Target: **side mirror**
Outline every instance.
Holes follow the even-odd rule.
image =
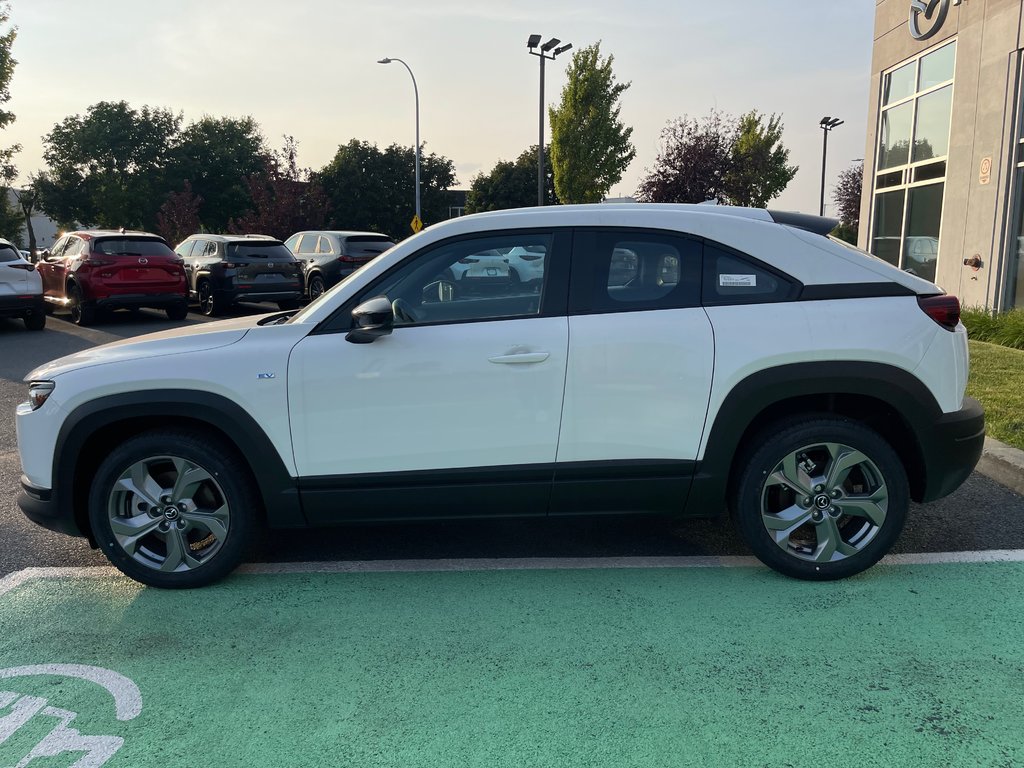
[[[360,344],[371,343],[378,338],[391,334],[394,326],[394,311],[391,303],[386,296],[379,296],[370,299],[357,306],[352,313],[354,327],[346,336],[347,341]]]

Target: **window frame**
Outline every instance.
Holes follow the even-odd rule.
[[[536,314],[437,321],[395,326],[394,333],[409,328],[421,328],[476,323],[513,321],[565,316],[569,289],[569,273],[573,236],[573,227],[531,227],[527,228],[491,230],[468,233],[435,241],[410,254],[378,276],[347,300],[312,331],[310,335],[346,333],[353,329],[352,311],[362,303],[378,295],[380,287],[391,280],[397,272],[409,266],[413,261],[423,258],[440,249],[465,241],[535,235],[552,237],[550,265],[545,265],[545,284],[542,290],[540,311]]]

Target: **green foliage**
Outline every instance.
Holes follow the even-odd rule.
[[[369,142],[353,139],[340,147],[330,163],[311,176],[322,188],[326,198],[327,225],[336,229],[376,231],[398,240],[411,234],[410,223],[415,213],[415,148],[393,144],[382,150]],[[425,225],[448,217],[448,200],[445,192],[455,183],[455,169],[452,160],[432,153],[421,155],[421,200],[422,218]]]
[[[203,199],[195,195],[189,182],[185,181],[181,192],[173,192],[169,194],[157,214],[157,227],[156,232],[160,235],[170,244],[172,248],[189,236],[200,231],[201,225],[199,215],[199,209]]]
[[[637,198],[644,202],[700,203],[709,200],[717,200],[723,203],[751,207],[763,207],[780,194],[794,177],[798,168],[789,164],[789,151],[781,143],[784,127],[780,116],[773,114],[766,117],[753,110],[738,118],[712,110],[708,116],[700,119],[683,116],[669,122],[661,134],[661,146],[653,170],[648,171],[637,189]]]
[[[863,161],[848,167],[841,172],[833,196],[842,225],[852,230],[855,239],[859,229],[859,222],[863,184]]]
[[[537,205],[537,145],[533,145],[519,156],[515,162],[499,161],[488,174],[479,173],[472,181],[468,192],[466,209],[467,213],[535,206]],[[545,151],[546,188],[545,193],[545,205],[558,204],[559,200],[555,192],[553,181],[553,175],[549,172],[551,167],[550,152],[546,146]]]
[[[1024,350],[1024,310],[1014,310],[1003,313],[995,313],[983,308],[976,307],[964,309],[961,314],[961,318],[968,331],[969,337],[973,340],[987,342],[1017,349]]]
[[[174,188],[179,190],[184,182],[189,182],[195,194],[202,199],[201,220],[209,232],[224,232],[230,220],[250,208],[254,204],[245,178],[263,172],[271,153],[256,121],[251,117],[238,118],[205,116],[184,129],[176,140],[170,176],[175,182]]]
[[[618,181],[636,154],[630,139],[633,128],[624,126],[620,119],[620,95],[630,87],[630,83],[617,83],[612,71],[613,55],[602,60],[599,42],[575,52],[567,71],[568,81],[563,89],[559,106],[549,109],[551,132],[550,150],[555,189],[559,198],[566,203],[598,203]]]
[[[5,149],[0,149],[0,235],[20,247],[23,218],[18,206],[12,205],[9,192],[12,183],[17,176],[17,171],[12,158],[21,148],[19,144]],[[0,28],[6,27],[0,37],[0,131],[14,122],[15,116],[13,112],[2,107],[10,101],[10,84],[17,62],[12,55],[12,48],[17,35],[17,27],[7,27],[10,17],[10,6],[5,2],[0,2]]]
[[[846,224],[840,223],[830,234],[834,237],[856,246],[858,238],[858,233],[857,229]]]
[[[750,111],[740,117],[736,136],[731,149],[731,163],[724,177],[724,187],[726,196],[733,205],[762,208],[783,191],[796,174],[798,168],[788,164],[790,151],[781,144],[783,129],[781,117],[774,114],[767,118],[755,111]]]
[[[167,168],[171,161],[182,117],[164,109],[145,106],[136,111],[126,101],[97,103],[89,108],[85,116],[70,116],[56,126],[44,139],[44,156],[49,166],[42,192],[42,206],[51,217],[61,221],[76,220],[86,225],[151,229],[156,226],[156,212],[168,189]]]
[[[23,246],[22,233],[25,221],[21,211],[12,204],[6,189],[1,189],[0,194],[0,236],[15,244],[19,248]]]

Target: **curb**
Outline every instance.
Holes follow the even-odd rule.
[[[1024,451],[1007,445],[997,440],[986,437],[982,455],[977,466],[976,470],[1020,495],[1024,495]]]

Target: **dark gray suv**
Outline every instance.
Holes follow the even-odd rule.
[[[295,234],[284,243],[296,259],[303,263],[305,272],[305,294],[310,300],[314,300],[339,281],[396,244],[385,235],[368,232],[336,231],[303,231]]]

